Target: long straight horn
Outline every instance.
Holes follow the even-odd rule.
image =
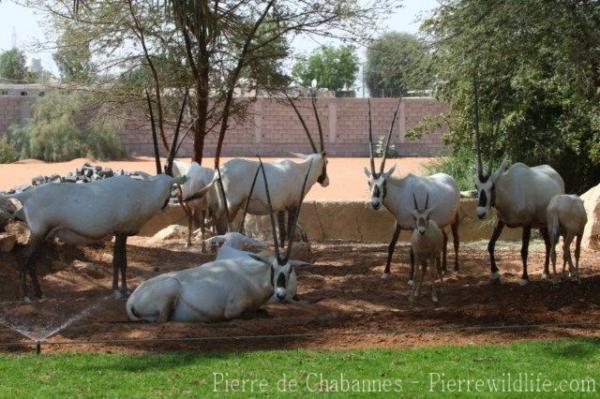
[[[165,174],[172,176],[173,162],[177,152],[178,147],[177,145],[181,126],[185,109],[187,103],[188,95],[188,91],[186,90],[176,126],[167,161],[165,168]]]
[[[299,204],[296,211],[295,215],[293,215],[293,223],[291,229],[289,233],[289,238],[288,245],[285,258],[284,260],[284,264],[288,262],[291,254],[293,242],[298,221],[304,197],[304,193],[306,188],[308,178],[310,174],[312,166],[312,160],[311,158],[306,176],[305,176],[300,194]]]
[[[375,173],[375,164],[373,147],[372,128],[372,124],[371,103],[369,98],[368,100],[368,117],[369,139],[369,148],[370,162],[371,174],[374,175]]]
[[[312,106],[315,116],[317,124],[319,134],[319,138],[320,146],[322,153],[324,150],[324,139],[322,127],[318,112],[317,105],[316,95],[312,94],[311,98],[311,102]]]
[[[157,133],[154,119],[152,103],[147,89],[145,93],[146,94],[146,98],[148,106],[151,124],[152,135],[153,143],[153,149],[154,151],[157,174],[162,174],[162,169],[159,152],[158,147]]]
[[[218,184],[221,196],[222,196],[224,204],[225,214],[227,222],[227,230],[231,232],[231,225],[232,221],[230,220],[230,216],[227,199],[221,175],[220,168],[217,168],[218,180]]]
[[[302,116],[293,100],[289,97],[287,93],[284,93],[287,99],[291,105],[297,116],[306,134],[309,141],[311,147],[314,153],[317,153],[318,151],[305,121]]]
[[[474,120],[475,128],[476,154],[477,156],[477,170],[478,176],[482,181],[483,175],[483,171],[481,155],[480,138],[480,131],[479,127],[480,115],[479,110],[478,87],[478,83],[475,78],[473,81],[473,88],[475,107],[475,122]]]
[[[258,175],[262,166],[260,163],[255,173],[249,193],[240,222],[238,230],[238,232],[243,234],[244,224],[247,213],[249,206],[250,201],[252,197]]]
[[[267,180],[265,170],[262,160],[259,155],[258,157],[260,165],[260,169],[263,177],[269,210],[271,224],[273,236],[276,255],[277,260],[280,265],[283,264],[280,255],[280,251],[278,243],[278,238],[276,228],[275,218],[274,217],[272,204]]]
[[[414,207],[416,211],[420,211],[416,197],[414,191],[412,194]]]
[[[387,158],[387,153],[389,148],[391,136],[392,134],[399,110],[402,99],[400,99],[397,106],[392,119],[389,131],[386,138],[385,146],[384,150],[383,157],[380,167],[380,173],[381,175],[384,171],[386,158]]]
[[[429,192],[427,192],[426,197],[425,204],[425,208],[423,209],[427,210],[429,207]]]

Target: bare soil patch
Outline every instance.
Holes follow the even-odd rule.
[[[490,285],[487,252],[481,244],[463,247],[460,254],[461,272],[446,274],[439,306],[431,304],[428,285],[414,308],[409,308],[408,263],[407,247],[399,244],[394,259],[391,281],[382,281],[380,277],[386,260],[386,245],[351,243],[316,243],[314,250],[317,260],[314,265],[299,270],[299,294],[303,299],[322,300],[310,305],[267,305],[268,317],[209,324],[197,323],[174,323],[158,324],[136,323],[127,320],[123,301],[109,298],[112,270],[112,242],[93,247],[49,249],[40,262],[46,300],[30,304],[15,301],[17,277],[13,261],[0,259],[0,342],[15,341],[24,343],[19,349],[29,348],[31,342],[8,326],[28,329],[38,334],[51,332],[63,324],[69,324],[50,338],[43,351],[160,351],[164,350],[209,351],[217,350],[238,351],[283,348],[328,348],[399,347],[427,345],[492,343],[531,339],[554,339],[579,336],[599,336],[599,328],[589,323],[600,323],[600,262],[594,252],[583,252],[580,272],[582,279],[580,286],[569,281],[557,286],[541,279],[543,253],[540,245],[533,245],[530,254],[530,285],[520,287],[521,262],[518,248],[514,245],[499,247],[497,253],[503,284]],[[159,273],[198,265],[212,259],[211,255],[200,254],[199,247],[185,249],[181,240],[157,243],[136,236],[129,241],[129,284],[132,289],[146,279]],[[99,270],[81,270],[74,266],[74,258],[99,265]],[[538,326],[516,329],[501,326],[534,324]],[[78,345],[58,344],[70,341]]]

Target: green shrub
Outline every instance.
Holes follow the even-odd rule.
[[[461,191],[465,191],[474,189],[475,185],[476,172],[474,167],[476,163],[474,155],[471,150],[459,149],[456,153],[447,157],[440,158],[424,165],[424,167],[428,174],[441,173],[445,173],[453,177],[456,181]]]
[[[8,139],[4,137],[0,137],[0,164],[16,162],[17,158],[17,154],[12,145],[8,140]]]
[[[67,93],[54,91],[41,98],[35,103],[31,120],[24,127],[10,126],[8,134],[9,141],[21,158],[34,158],[53,162],[66,161],[80,157],[86,157],[101,160],[119,159],[125,156],[125,152],[118,135],[121,125],[113,120],[102,119],[95,117],[93,112],[85,107],[88,99],[85,95],[78,93]]]

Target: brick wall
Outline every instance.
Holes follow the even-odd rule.
[[[253,156],[258,153],[267,156],[283,156],[292,151],[303,152],[310,152],[310,147],[304,132],[293,110],[289,105],[270,99],[260,99],[249,106],[247,114],[243,120],[231,119],[223,150],[223,156]],[[367,100],[358,98],[320,98],[318,104],[319,113],[324,134],[325,146],[328,154],[335,156],[368,156],[368,143]],[[415,141],[410,141],[405,138],[406,131],[428,116],[439,114],[445,110],[446,106],[432,98],[404,98],[401,102],[398,118],[391,138],[401,156],[425,156],[443,153],[445,149],[442,141],[443,127]],[[149,124],[140,113],[127,119],[121,137],[130,155],[152,155],[152,144]],[[30,114],[31,97],[0,97],[0,135],[12,123],[24,123]],[[372,108],[374,139],[387,133],[398,100],[393,98],[371,98]],[[316,123],[309,99],[299,100],[297,104],[309,127],[318,146],[318,136]],[[216,132],[207,137],[205,144],[205,154],[210,156],[214,153],[216,146]],[[192,139],[188,137],[181,148],[179,156],[189,156],[192,152]]]

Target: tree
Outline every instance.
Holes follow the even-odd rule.
[[[104,93],[108,102],[121,105],[125,100],[140,103],[143,89],[150,90],[156,109],[158,129],[166,148],[165,129],[175,117],[169,112],[170,104],[186,90],[191,92],[190,114],[194,141],[194,159],[201,163],[206,135],[216,133],[218,137],[215,167],[218,163],[230,117],[243,116],[252,99],[234,100],[234,95],[241,86],[254,85],[253,89],[280,90],[286,87],[286,79],[282,79],[282,68],[276,66],[289,51],[288,37],[300,34],[361,39],[370,34],[380,17],[397,6],[398,0],[371,1],[343,0],[310,0],[299,2],[292,0],[242,0],[233,2],[214,0],[138,0],[119,1],[115,0],[80,2],[61,0],[50,2],[39,0],[39,5],[46,8],[55,17],[57,27],[62,30],[67,25],[75,29],[89,41],[93,53],[104,59],[104,64],[113,71],[118,69],[125,73],[141,67],[146,69],[150,77],[140,86],[113,87]],[[155,64],[156,59],[166,60],[167,73],[163,73]]]
[[[383,35],[374,41],[367,50],[366,84],[372,97],[397,96],[403,96],[410,90],[430,89],[433,81],[433,75],[431,69],[431,59],[425,43],[420,40],[415,36],[407,33],[391,32]]]
[[[22,82],[26,80],[28,73],[26,66],[26,59],[24,53],[20,50],[15,48],[1,53],[0,56],[0,79],[3,79],[18,82]]]
[[[307,59],[298,61],[293,67],[292,74],[303,87],[310,87],[313,80],[318,82],[319,87],[327,88],[334,91],[342,90],[345,87],[352,87],[354,83],[358,69],[358,59],[353,46],[343,46],[339,47],[327,46],[322,46],[312,52]]]
[[[57,50],[52,56],[59,69],[63,81],[68,82],[88,82],[94,76],[96,68],[91,59],[91,51],[89,42],[82,41],[77,30],[67,26],[62,32],[57,42]]]
[[[584,1],[574,2],[535,0],[509,1],[452,0],[444,3],[423,26],[432,42],[438,84],[437,95],[450,104],[451,110],[447,118],[449,129],[447,137],[455,152],[474,149],[474,114],[473,87],[478,86],[481,117],[481,135],[484,158],[498,162],[503,156],[532,165],[547,163],[556,168],[565,180],[568,192],[580,192],[596,184],[600,178],[600,116],[599,96],[600,84],[600,5],[596,2]]]

